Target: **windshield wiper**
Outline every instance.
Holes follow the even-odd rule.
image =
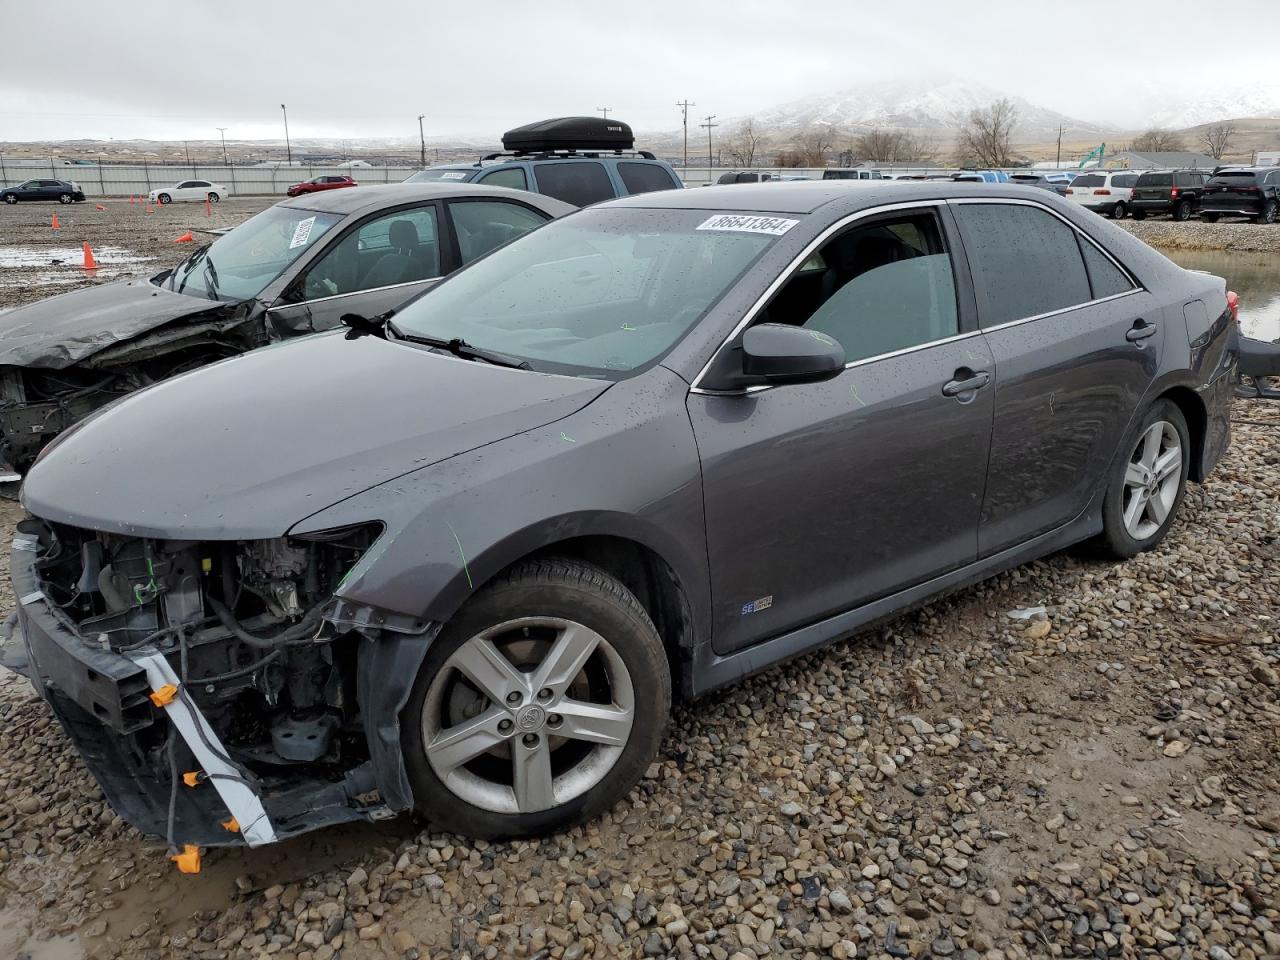
[[[459,337],[447,340],[405,333],[388,320],[386,325],[397,338],[446,351],[463,359],[478,360],[500,366],[518,369],[533,369],[528,360],[497,351],[471,345]]]
[[[195,266],[207,253],[212,244],[210,243],[199,248],[194,251],[174,268],[169,279],[169,288],[180,293],[185,289],[188,277]],[[183,280],[180,286],[175,286],[179,271],[183,271]]]

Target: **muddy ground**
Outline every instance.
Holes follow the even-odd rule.
[[[1280,955],[1280,408],[1237,404],[1233,451],[1207,484],[1191,487],[1172,534],[1157,550],[1122,565],[1057,554],[678,710],[657,762],[627,800],[599,822],[541,842],[486,844],[438,833],[416,819],[327,830],[266,849],[211,852],[200,876],[179,876],[157,842],[116,819],[45,706],[19,677],[0,679],[0,958],[348,958],[646,957],[759,958],[1124,956],[1245,960]],[[66,238],[113,240],[166,266],[182,254],[170,239],[203,217],[203,207],[95,212],[90,205],[58,211]],[[34,244],[48,205],[0,209],[0,246],[23,216],[23,243]],[[0,553],[0,615],[13,607],[5,554]],[[228,222],[262,205],[230,200],[214,212]],[[18,506],[0,500],[0,534],[17,521]],[[0,287],[11,303],[38,297],[41,289]],[[1046,612],[1021,621],[1008,613],[1039,605]]]

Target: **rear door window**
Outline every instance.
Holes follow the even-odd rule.
[[[1111,182],[1112,186],[1118,188],[1132,188],[1138,180],[1138,174],[1123,174],[1112,177]]]
[[[1140,175],[1136,185],[1139,187],[1165,187],[1173,185],[1173,175],[1170,173],[1148,173]]]
[[[679,185],[668,170],[659,164],[630,161],[622,161],[617,164],[618,172],[628,193],[636,194],[677,188]]]
[[[1126,275],[1092,243],[1080,236],[1079,243],[1085,261],[1094,299],[1099,299],[1124,293],[1135,288]]]
[[[450,203],[450,211],[457,236],[462,266],[543,224],[548,218],[517,202],[486,201],[455,201]]]
[[[955,209],[979,297],[982,326],[988,327],[1046,314],[1088,302],[1092,297],[1089,281],[1074,230],[1049,212],[1034,206],[1018,204],[956,204]]]
[[[612,183],[603,165],[594,161],[567,161],[538,164],[535,174],[538,192],[580,207],[613,198],[615,194]]]

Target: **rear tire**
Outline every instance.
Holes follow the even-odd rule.
[[[1099,552],[1114,559],[1126,559],[1153,548],[1166,536],[1184,496],[1192,450],[1188,429],[1182,412],[1172,401],[1161,399],[1152,404],[1137,421],[1125,439],[1112,467],[1103,506],[1104,529],[1095,542]]]
[[[1273,200],[1268,200],[1264,205],[1262,212],[1254,219],[1254,223],[1265,224],[1274,224],[1277,219],[1277,201]]]
[[[1174,207],[1171,213],[1172,218],[1177,221],[1182,222],[1189,220],[1192,214],[1192,203],[1188,200],[1180,200]]]
[[[1200,218],[1204,221],[1210,223],[1217,223],[1219,219],[1219,214],[1215,213],[1202,213]]]
[[[1124,202],[1118,202],[1111,208],[1111,218],[1117,220],[1123,220],[1127,213],[1127,208]]]
[[[433,828],[486,839],[547,834],[590,820],[614,806],[639,780],[657,752],[670,713],[671,680],[665,648],[644,608],[620,582],[599,568],[571,559],[522,563],[476,593],[445,627],[428,651],[401,717],[403,753],[417,808]]]
[[[1145,210],[1134,210],[1132,213],[1132,218],[1137,221],[1141,221],[1147,219],[1147,214]]]

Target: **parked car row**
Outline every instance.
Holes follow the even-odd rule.
[[[1099,213],[1118,219],[1131,215],[1140,221],[1150,215],[1166,215],[1177,221],[1186,221],[1197,215],[1204,221],[1212,223],[1223,217],[1245,217],[1256,223],[1273,224],[1280,215],[1280,168],[1220,168],[1214,172],[1192,169],[1149,171],[1101,171],[1075,177],[1065,194],[1069,199]]]
[[[1156,547],[1173,524],[1189,480],[1204,480],[1226,452],[1239,336],[1223,279],[1178,267],[1130,235],[1045,191],[935,181],[869,190],[826,181],[644,191],[567,214],[557,201],[490,185],[436,182],[327,192],[284,200],[157,277],[66,295],[4,316],[3,395],[28,389],[19,430],[90,395],[97,414],[54,437],[30,466],[9,570],[20,605],[3,660],[23,663],[121,817],[174,848],[268,843],[315,828],[420,809],[434,829],[487,838],[545,834],[601,815],[637,785],[659,749],[677,690],[691,699],[957,588],[1085,539],[1117,559]],[[102,410],[100,403],[174,371],[146,367],[156,346],[232,332],[238,357],[155,384]],[[600,161],[611,185],[625,159],[577,143],[578,158],[500,159],[538,183],[559,164]],[[115,365],[128,349],[141,376],[132,381]],[[313,329],[273,350],[251,348]],[[95,311],[86,297],[115,290]]]

